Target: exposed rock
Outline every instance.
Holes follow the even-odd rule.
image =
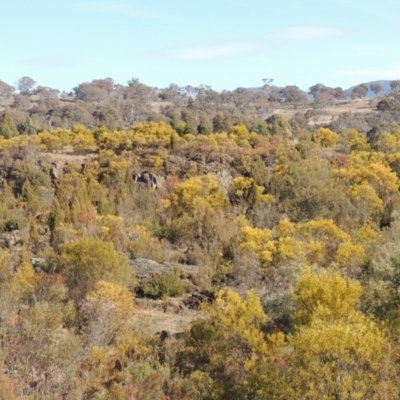
[[[34,266],[44,265],[46,260],[45,258],[39,257],[32,257],[30,260],[31,264]]]
[[[215,172],[215,175],[219,183],[224,189],[228,190],[230,186],[231,182],[233,178],[232,174],[227,169],[223,169]]]
[[[186,159],[187,158],[175,155],[168,155],[166,159],[165,160],[165,171],[167,174],[170,173],[176,175],[176,174],[180,174],[188,168],[190,164]]]
[[[183,279],[197,276],[199,272],[199,268],[198,266],[173,263],[165,262],[159,263],[155,261],[148,259],[140,258],[128,260],[133,269],[135,275],[141,282],[145,281],[149,279],[155,275],[167,275],[173,273],[174,270],[178,269],[181,273]]]
[[[215,300],[216,297],[214,292],[208,291],[209,290],[205,290],[200,292],[194,293],[183,300],[183,304],[189,309],[195,310],[199,310],[201,306],[201,304],[206,303],[212,304]]]
[[[180,332],[172,333],[166,330],[162,330],[162,331],[156,333],[157,336],[159,336],[161,342],[162,342],[168,339],[173,339],[177,340],[182,339],[183,335],[184,337],[184,332]]]
[[[155,189],[159,188],[156,176],[151,173],[147,172],[141,172],[143,173],[135,174],[133,175],[133,179],[135,183],[143,183],[146,187]]]
[[[1,247],[12,248],[18,245],[22,245],[23,242],[22,237],[22,231],[20,230],[13,230],[9,232],[7,232],[2,234],[0,238],[0,245]]]
[[[172,313],[178,314],[186,308],[182,302],[177,300],[166,300],[168,301],[164,301],[162,305],[162,308],[164,312],[174,312]]]
[[[42,266],[43,268],[44,264],[45,266],[46,260],[45,258],[37,257],[31,257],[30,262],[34,269],[36,273],[40,273],[43,272]]]
[[[200,291],[200,287],[189,278],[189,279],[184,280],[184,284],[186,291],[186,293],[191,294],[195,293]],[[197,283],[197,280],[196,281]]]

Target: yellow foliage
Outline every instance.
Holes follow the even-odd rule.
[[[233,178],[230,184],[231,188],[238,197],[243,197],[244,194],[252,187],[254,180],[253,178],[249,178],[241,176]]]
[[[132,169],[131,168],[131,163],[129,160],[116,157],[109,160],[107,172],[106,176],[111,182],[118,183],[116,182],[122,183],[126,183],[127,179],[130,178]]]
[[[132,327],[124,327],[118,331],[116,338],[116,353],[120,360],[126,360],[133,357],[136,359],[141,358],[147,358],[152,355],[153,349],[152,343],[148,341],[148,337],[138,331],[134,332],[136,334],[132,334]]]
[[[250,142],[249,144],[250,137],[250,133],[245,125],[234,125],[230,130],[229,134],[229,138],[235,141],[239,146],[244,147],[250,147]]]
[[[355,129],[349,128],[350,129],[345,129],[341,136],[340,142],[346,147],[348,151],[368,151],[370,147],[366,139],[366,137]]]
[[[276,236],[279,237],[285,237],[293,234],[295,230],[295,224],[291,222],[288,218],[284,218],[279,221],[278,225],[274,228]]]
[[[237,143],[230,137],[229,137],[227,133],[223,132],[219,133],[214,133],[211,135],[220,148],[223,147],[237,147]]]
[[[123,221],[122,217],[113,215],[109,215],[99,216],[98,215],[95,217],[97,226],[99,227],[100,238],[104,241],[111,241],[115,243],[119,241],[123,235]]]
[[[297,253],[297,261],[301,261],[311,263],[315,263],[322,265],[329,263],[337,250],[340,243],[346,242],[351,240],[350,235],[340,229],[332,220],[321,219],[297,224],[295,227],[293,236],[297,243],[298,252]]]
[[[378,214],[382,212],[384,205],[388,203],[391,195],[399,191],[400,183],[395,172],[393,172],[388,164],[389,160],[384,153],[372,152],[352,152],[349,157],[347,166],[336,170],[335,175],[344,185],[347,189],[346,193],[353,206],[353,217],[357,222],[362,223],[372,217],[377,218]]]
[[[53,135],[58,137],[64,144],[68,144],[71,142],[72,136],[72,131],[64,128],[58,128],[51,132]],[[83,129],[87,129],[85,128],[83,127]]]
[[[373,188],[379,197],[382,197],[391,193],[396,193],[399,188],[399,181],[396,175],[387,164],[387,162],[383,153],[369,153],[360,152],[351,154],[348,161],[348,166],[345,168],[337,169],[335,172],[337,177],[346,183],[350,186],[360,185],[367,183]]]
[[[102,280],[128,286],[133,286],[135,282],[131,267],[125,257],[117,253],[112,242],[103,242],[102,240],[93,238],[78,239],[63,245],[60,248],[60,253],[57,258],[57,269],[66,276],[68,286],[72,289],[78,288],[83,294],[92,289],[97,281]]]
[[[366,256],[365,251],[363,246],[359,244],[354,244],[350,242],[344,242],[339,245],[337,251],[335,255],[335,260],[339,265],[344,266],[361,265],[365,260]]]
[[[10,274],[9,268],[10,254],[8,250],[4,249],[0,249],[0,284],[1,284],[9,280],[10,278],[11,272]]]
[[[305,253],[306,261],[311,264],[317,264],[321,265],[323,263],[325,254],[325,246],[323,242],[310,239],[310,240],[305,242],[304,244],[304,248],[303,253],[305,249]]]
[[[164,153],[164,154],[155,155],[151,155],[147,156],[143,163],[143,166],[148,167],[152,167],[159,168],[163,167],[165,158],[166,158],[167,154]]]
[[[380,151],[381,151],[385,153],[394,153],[399,151],[400,149],[400,131],[395,131],[394,133],[386,132],[384,132],[380,135],[376,144],[376,148]]]
[[[379,197],[376,192],[367,182],[364,181],[359,184],[354,185],[350,187],[350,188],[347,192],[348,197],[353,201],[358,203],[362,203],[372,210],[380,209],[383,205],[383,201]]]
[[[276,250],[275,258],[278,263],[282,264],[301,258],[303,258],[304,254],[304,248],[301,242],[296,241],[293,237],[277,237],[274,242]]]
[[[355,235],[355,239],[360,243],[364,245],[368,245],[372,242],[380,241],[382,238],[382,234],[374,229],[372,225],[372,221],[371,220],[367,220],[358,230]]]
[[[220,187],[217,179],[212,175],[208,174],[203,176],[198,176],[190,178],[184,182],[178,184],[171,195],[169,204],[165,203],[179,215],[185,212],[193,213],[197,210],[204,208],[223,209],[227,206],[227,200],[226,191]]]
[[[73,126],[71,133],[72,139],[72,144],[75,151],[86,152],[94,151],[98,148],[93,134],[90,130],[85,127],[81,125]]]
[[[223,149],[234,147],[238,147],[238,140],[236,136],[231,134],[228,137],[228,133],[222,132],[220,133],[215,133],[208,135],[199,135],[195,138],[198,142],[206,144],[210,146],[214,149],[225,150]]]
[[[272,232],[267,229],[255,228],[250,226],[245,218],[242,217],[237,219],[241,227],[241,232],[239,244],[239,251],[244,252],[252,252],[256,256],[262,267],[267,269],[270,265],[273,258],[273,255],[276,249],[275,243],[272,239]]]
[[[277,177],[277,179],[282,180],[287,180],[289,176],[290,167],[288,163],[282,158],[278,158],[278,159],[274,166],[273,171],[273,175]]]
[[[196,137],[192,134],[190,133],[188,133],[183,136],[184,140],[188,141],[186,142],[191,142],[195,140]]]
[[[240,227],[239,252],[250,252],[254,254],[263,268],[267,269],[272,266],[293,261],[303,263],[326,265],[334,261],[338,250],[343,243],[348,243],[347,246],[342,247],[337,259],[344,260],[344,249],[352,247],[356,252],[353,260],[360,260],[362,257],[362,247],[352,243],[350,235],[343,231],[330,220],[323,219],[317,220],[313,220],[303,223],[295,224],[286,219],[280,221],[273,231],[266,229],[251,227],[245,217],[239,217],[238,222]]]
[[[332,318],[337,319],[344,318],[358,306],[362,290],[361,283],[347,279],[337,272],[330,274],[325,271],[321,271],[318,273],[312,273],[310,267],[305,267],[293,290],[292,295],[296,305],[296,311],[293,318],[296,325],[305,325],[309,324],[313,316],[314,311],[320,306],[325,307],[331,314]]]
[[[269,194],[261,194],[260,191],[264,191],[264,188],[260,186],[257,186],[257,188],[259,192],[259,198],[258,196],[259,201],[263,202],[264,203],[270,203],[275,201],[275,199],[273,195]]]
[[[174,133],[176,136],[176,131],[169,125],[168,125],[163,122],[151,122],[149,123],[136,125],[131,128],[128,133],[134,147],[138,147],[142,146],[147,147],[169,146],[171,139],[171,137]]]
[[[319,128],[318,130],[314,131],[312,135],[313,139],[321,144],[321,146],[326,147],[330,147],[335,146],[338,141],[339,136],[334,132],[331,130],[327,128]]]
[[[334,399],[397,398],[392,374],[387,346],[387,339],[375,323],[359,312],[350,309],[338,319],[322,306],[318,306],[309,326],[302,326],[289,340],[293,350],[290,357],[292,364],[293,371],[292,381],[298,398],[311,399]]]
[[[17,293],[21,295],[30,294],[34,293],[37,285],[37,280],[35,272],[31,264],[27,262],[23,262],[20,266],[16,274],[14,275],[12,284],[14,289]]]
[[[345,232],[340,229],[332,220],[326,219],[321,219],[317,220],[312,220],[308,222],[298,224],[295,230],[297,235],[303,238],[308,239],[312,238],[325,241],[330,240],[345,241],[350,239],[350,236]]]
[[[376,192],[368,183],[364,181],[360,184],[353,185],[347,192],[347,195],[350,199],[356,208],[356,215],[358,220],[362,222],[365,221],[376,213],[382,211],[384,205],[383,201]]]
[[[264,203],[268,203],[274,201],[274,196],[270,194],[263,194],[265,187],[256,185],[255,180],[251,178],[240,176],[233,178],[230,185],[230,190],[234,193],[237,198],[242,198],[246,200],[252,199],[255,202],[259,201]]]
[[[100,280],[95,284],[94,289],[87,294],[86,300],[100,304],[102,307],[111,308],[114,310],[114,313],[118,314],[119,318],[126,318],[130,315],[133,310],[134,306],[134,300],[132,295],[129,290],[125,287],[117,284]]]
[[[58,151],[62,149],[64,145],[65,144],[61,138],[54,134],[46,131],[44,131],[32,138],[32,142],[38,146],[41,151]]]
[[[218,144],[214,136],[212,135],[199,135],[196,139],[196,141],[203,144],[207,144],[209,146],[214,150],[218,149]]]
[[[254,353],[260,355],[267,355],[268,347],[261,329],[268,319],[263,310],[259,297],[252,291],[247,292],[247,297],[243,298],[237,293],[231,290],[221,290],[218,294],[214,305],[206,307],[211,316],[212,320],[218,327],[229,335],[235,334],[245,341]],[[245,371],[251,368],[254,357],[245,365]]]
[[[138,258],[151,258],[151,259],[159,262],[163,261],[163,247],[162,243],[159,239],[152,236],[151,233],[145,226],[138,225],[130,230],[129,235],[131,239],[128,247],[130,252],[133,257]]]
[[[108,360],[108,358],[104,351],[104,350],[97,346],[91,346],[90,350],[89,351],[90,357],[90,361],[93,366],[98,366],[102,364],[105,364]]]
[[[105,150],[111,150],[114,152],[119,152],[123,150],[128,150],[132,148],[133,143],[132,139],[129,134],[125,131],[117,131],[113,132],[105,132],[101,133],[98,140],[100,149]]]
[[[75,151],[95,151],[97,147],[93,134],[91,131],[82,125],[76,125],[70,130],[62,128],[58,128],[51,132],[45,131],[40,133],[32,138],[32,142],[39,146],[40,149],[44,151],[60,151],[65,145],[72,144]]]

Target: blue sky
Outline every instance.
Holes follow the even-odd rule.
[[[400,79],[400,0],[283,0],[279,1],[259,0],[118,0],[114,1],[82,0],[14,0],[2,3],[0,33],[2,40],[0,64],[0,79],[12,85],[22,76],[30,76],[40,85],[68,91],[83,82],[110,77],[117,83],[126,84],[129,79],[136,78],[149,86],[166,87],[172,82],[181,86],[206,84],[217,90],[262,86],[262,78],[272,78],[277,86],[296,85],[305,90],[317,82],[329,86],[347,88],[355,84],[381,79]]]

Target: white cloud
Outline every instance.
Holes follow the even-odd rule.
[[[323,26],[305,26],[303,27],[291,27],[280,30],[275,32],[268,36],[271,40],[292,41],[296,41],[300,40],[302,41],[311,40],[330,39],[339,38],[344,36],[348,34],[348,31],[343,30],[331,27]]]
[[[400,64],[397,64],[389,68],[375,69],[365,68],[350,70],[339,71],[337,75],[342,76],[352,76],[368,78],[375,79],[399,79],[400,75]]]
[[[223,60],[242,56],[257,53],[283,43],[288,43],[298,41],[325,40],[339,38],[348,34],[348,32],[334,28],[321,26],[305,26],[303,27],[291,27],[276,31],[261,37],[253,38],[242,41],[206,44],[176,47],[159,51],[154,55],[164,58],[181,61],[210,61]]]

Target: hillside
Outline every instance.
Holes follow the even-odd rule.
[[[396,93],[376,98],[343,98],[343,92],[318,85],[313,89],[317,96],[311,103],[293,86],[280,90],[266,87],[257,92],[247,89],[218,93],[207,87],[154,89],[134,80],[126,86],[116,86],[109,78],[79,85],[71,95],[36,86],[23,93],[10,90],[0,98],[5,108],[0,120],[0,331],[1,342],[0,399],[163,399],[168,400],[341,398],[337,393],[356,393],[361,398],[397,398],[400,350],[398,317],[400,310],[399,279],[400,185],[400,101]]]
[[[318,110],[280,105],[268,119],[262,135],[242,124],[231,125],[227,131],[204,134],[179,132],[168,122],[139,123],[126,130],[112,130],[103,125],[92,130],[82,125],[39,132],[34,135],[0,136],[0,244],[0,326],[3,367],[0,376],[3,399],[54,398],[54,392],[66,399],[88,398],[193,399],[260,398],[321,398],[341,390],[396,399],[399,349],[397,316],[400,304],[398,285],[400,209],[400,131],[395,124],[367,136],[355,129],[344,128],[340,134],[326,127],[317,127],[323,118],[331,118],[331,126],[342,115],[380,114],[368,100],[357,100]],[[299,113],[311,114],[320,121],[303,131],[291,121],[300,121]],[[326,372],[335,378],[324,381]],[[309,387],[317,388],[309,396]],[[339,378],[345,373],[346,383]]]

